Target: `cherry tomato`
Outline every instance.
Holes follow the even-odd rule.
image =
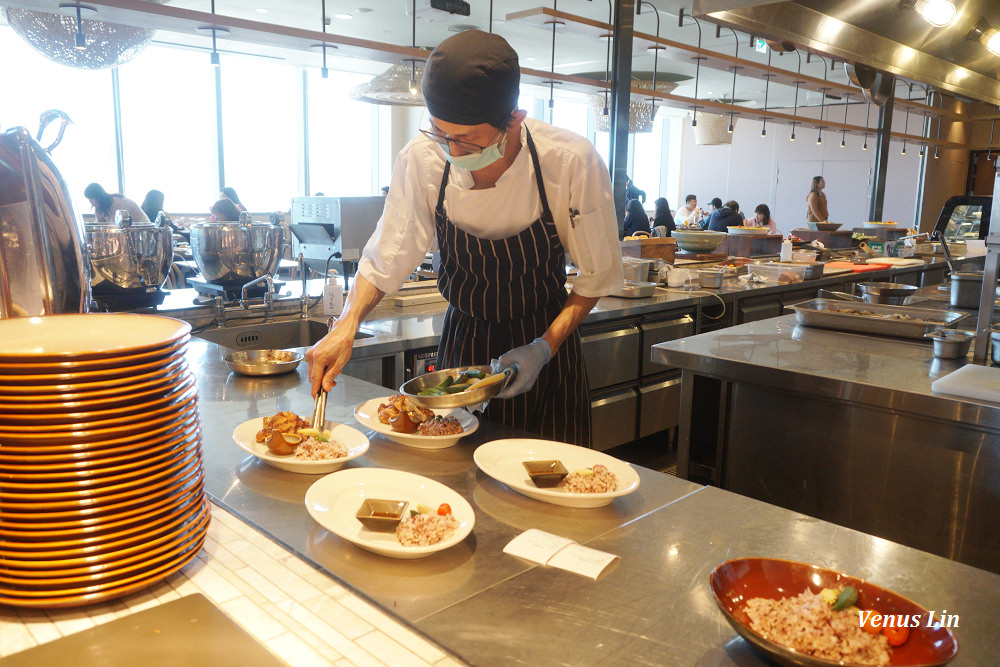
[[[452,514],[452,510],[449,504],[443,503],[437,508],[437,514],[442,516],[446,516]]]
[[[903,645],[907,640],[910,633],[910,628],[905,626],[903,627],[886,627],[882,629],[882,633],[886,638],[890,646],[897,647]]]
[[[878,626],[873,625],[873,620],[876,618],[881,618],[877,612],[872,612],[867,618],[867,622],[861,626],[864,631],[871,634],[878,634],[882,632],[881,623],[881,619]]]

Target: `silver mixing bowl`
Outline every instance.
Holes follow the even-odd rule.
[[[168,276],[173,257],[172,235],[169,227],[145,223],[133,223],[127,219],[116,223],[104,224],[90,223],[85,225],[88,260],[91,268],[91,286],[95,294],[102,294],[150,290],[160,288]]]
[[[264,222],[241,223],[233,222],[207,222],[193,225],[191,229],[191,248],[193,257],[205,281],[225,286],[241,286],[257,278],[267,275],[273,276],[277,271],[283,246],[283,231],[280,225]]]

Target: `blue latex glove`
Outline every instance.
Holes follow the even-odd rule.
[[[496,396],[501,399],[510,398],[529,391],[535,384],[541,369],[552,358],[552,350],[548,343],[540,337],[535,339],[529,344],[512,349],[501,356],[497,365],[497,372],[513,366],[517,372],[511,383]]]

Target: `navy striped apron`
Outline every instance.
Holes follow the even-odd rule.
[[[548,204],[536,150],[529,131],[527,140],[542,206],[542,216],[518,234],[499,240],[487,240],[468,233],[451,224],[443,207],[451,162],[446,162],[435,213],[436,235],[441,257],[438,287],[449,303],[438,351],[438,368],[486,364],[511,349],[527,344],[543,334],[567,301],[564,251]],[[491,399],[484,416],[488,419],[522,429],[544,438],[590,447],[591,433],[589,394],[578,331],[573,332],[541,371],[536,384],[530,391],[507,400]]]

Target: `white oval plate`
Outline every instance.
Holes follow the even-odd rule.
[[[406,434],[395,431],[390,425],[384,424],[378,419],[378,409],[381,404],[388,402],[391,397],[386,397],[368,400],[355,408],[354,413],[356,419],[364,427],[375,431],[389,439],[404,445],[424,449],[438,449],[454,446],[462,438],[478,430],[479,421],[473,414],[461,408],[431,410],[437,416],[453,416],[457,419],[464,430],[461,434],[442,436],[428,436],[416,434]]]
[[[475,522],[473,507],[460,495],[448,487],[434,480],[407,472],[380,468],[353,468],[325,476],[311,485],[305,496],[306,509],[316,522],[332,533],[362,548],[377,554],[402,559],[413,559],[425,557],[458,544],[471,532]],[[426,546],[404,546],[399,543],[394,532],[380,532],[369,530],[358,521],[355,515],[365,498],[376,498],[408,501],[407,514],[420,503],[436,508],[442,503],[448,503],[459,525],[454,533],[437,544]]]
[[[294,455],[280,456],[269,453],[266,444],[256,442],[256,434],[262,428],[263,418],[255,418],[241,424],[233,431],[233,438],[238,446],[272,466],[285,471],[308,474],[325,474],[338,470],[347,462],[364,454],[369,449],[369,440],[364,434],[352,427],[330,421],[326,422],[325,429],[332,432],[332,438],[344,444],[349,450],[348,456],[336,459],[314,461],[295,459]]]
[[[769,228],[765,227],[749,228],[751,229],[734,227],[728,227],[728,233],[734,235],[758,235],[762,236],[771,234]]]
[[[631,465],[599,451],[556,441],[529,439],[506,439],[487,442],[474,451],[474,461],[485,474],[526,496],[556,505],[578,508],[593,508],[607,505],[616,498],[630,494],[639,487],[640,479]],[[617,478],[618,488],[615,492],[599,493],[569,493],[559,487],[549,488],[538,488],[530,479],[523,465],[524,460],[560,460],[569,471],[604,464]]]

